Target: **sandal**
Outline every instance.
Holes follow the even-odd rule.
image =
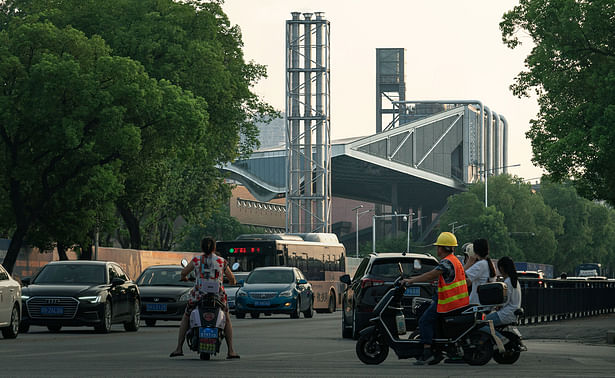
[[[227,355],[227,357],[225,358],[230,359],[238,359],[241,357],[238,355]]]
[[[183,356],[183,352],[174,352],[176,351],[172,352],[169,356],[169,357],[173,358],[171,357]]]

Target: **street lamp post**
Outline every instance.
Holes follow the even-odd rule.
[[[355,211],[356,219],[355,227],[356,241],[356,256],[358,259],[359,255],[359,225],[358,223],[360,214],[361,215],[372,211],[372,209],[369,209],[361,212],[357,211],[365,206],[362,204],[352,209],[352,211]]]
[[[407,231],[407,247],[406,252],[409,252],[410,228],[410,224],[420,219],[425,218],[425,216],[410,220],[410,216],[415,214],[414,213],[404,214],[398,214],[395,212],[394,214],[374,215],[372,217],[372,250],[374,254],[376,250],[375,248],[376,240],[376,234],[375,230],[376,218],[399,217],[403,217],[402,219],[408,222]]]

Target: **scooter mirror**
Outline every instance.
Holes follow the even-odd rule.
[[[181,265],[182,267],[186,267],[188,264],[188,263],[187,259],[183,258],[181,261]]]
[[[418,271],[422,269],[422,265],[420,260],[419,259],[415,259],[414,262],[413,267],[415,271]]]
[[[232,271],[237,271],[239,269],[240,265],[238,262],[235,262],[232,266],[232,268],[231,266]]]

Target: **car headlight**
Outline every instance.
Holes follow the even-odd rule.
[[[292,297],[292,290],[286,290],[288,291],[284,291],[279,294],[280,297]]]
[[[190,299],[190,291],[188,291],[180,296],[178,301],[180,302],[187,301]]]
[[[21,300],[24,301],[28,300],[30,297],[31,296],[25,295],[21,295]]]
[[[101,299],[101,296],[99,295],[97,296],[85,296],[79,297],[77,298],[81,301],[92,303],[99,303]]]
[[[242,290],[238,290],[236,294],[237,297],[243,297],[247,296],[247,293],[246,292]]]

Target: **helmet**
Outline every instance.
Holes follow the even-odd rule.
[[[436,241],[433,245],[440,246],[446,246],[450,247],[457,246],[458,244],[455,235],[449,232],[442,232],[438,237]]]
[[[475,254],[474,252],[473,243],[471,242],[467,242],[462,246],[462,250],[467,256],[471,256]]]

